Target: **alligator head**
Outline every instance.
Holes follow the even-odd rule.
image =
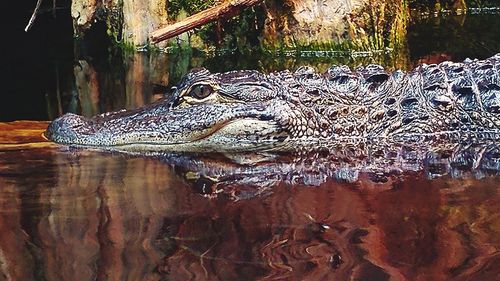
[[[212,74],[204,69],[194,69],[184,77],[178,86],[174,87],[171,95],[144,107],[132,110],[125,110],[107,113],[89,118],[73,114],[66,114],[52,122],[45,133],[46,138],[62,144],[105,147],[129,150],[140,150],[211,151],[234,151],[272,147],[281,142],[285,136],[278,117],[290,110],[287,100],[277,98],[284,89],[279,80],[267,77],[255,71],[237,71],[218,74]]]

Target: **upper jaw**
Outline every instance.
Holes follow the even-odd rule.
[[[121,111],[104,114],[89,118],[73,114],[67,114],[54,120],[49,126],[45,134],[47,138],[55,142],[63,144],[114,148],[145,149],[179,151],[187,150],[191,151],[207,149],[220,150],[232,150],[242,148],[249,149],[253,146],[258,147],[257,141],[266,142],[265,140],[259,140],[254,137],[261,128],[260,134],[272,134],[280,129],[274,120],[275,116],[264,103],[212,104],[201,104],[182,108],[176,107],[170,108],[170,102],[166,101],[130,111]]]

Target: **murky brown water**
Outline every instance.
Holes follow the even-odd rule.
[[[0,123],[0,249],[0,280],[350,280],[500,280],[500,197],[498,176],[469,177],[457,179],[445,176],[430,180],[422,171],[406,171],[380,183],[362,175],[353,183],[329,179],[316,187],[276,180],[262,193],[254,191],[236,201],[231,191],[251,188],[244,178],[232,179],[231,186],[207,197],[202,180],[191,181],[194,172],[159,157],[142,157],[57,146],[44,142],[40,135],[47,123]],[[220,159],[219,167],[226,166]]]

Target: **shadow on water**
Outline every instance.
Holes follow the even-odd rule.
[[[441,147],[439,152],[409,151],[404,148],[370,152],[357,148],[343,148],[324,155],[192,155],[154,154],[143,156],[55,146],[39,139],[47,123],[0,123],[0,280],[126,280],[497,280],[500,274],[500,208],[498,147]],[[461,60],[466,57],[485,58],[500,50],[497,31],[500,15],[470,15],[463,17],[429,18],[410,25],[408,44],[402,51],[369,58],[301,57],[279,57],[263,54],[231,54],[212,56],[185,51],[168,54],[116,54],[86,46],[73,58],[57,57],[57,64],[41,63],[45,68],[39,69],[41,86],[34,83],[15,84],[14,90],[32,91],[37,95],[47,95],[47,103],[27,115],[22,109],[0,120],[29,118],[52,119],[65,112],[74,112],[89,116],[108,111],[141,106],[159,98],[191,68],[203,66],[212,71],[255,69],[266,72],[312,65],[322,72],[332,64],[347,64],[351,66],[376,62],[390,68],[409,68],[418,63],[435,63],[446,59]],[[32,70],[17,66],[16,73],[32,76]]]

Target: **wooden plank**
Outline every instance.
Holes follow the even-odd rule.
[[[232,0],[230,1],[226,1],[221,4],[208,9],[191,16],[183,20],[152,32],[150,38],[153,43],[157,43],[173,37],[182,33],[218,19],[237,15],[243,10],[262,2],[264,0]]]
[[[46,129],[49,123],[45,121],[15,121],[13,122],[0,122],[0,151],[32,148],[49,147],[56,146],[56,144],[49,141],[43,136],[43,133]]]

